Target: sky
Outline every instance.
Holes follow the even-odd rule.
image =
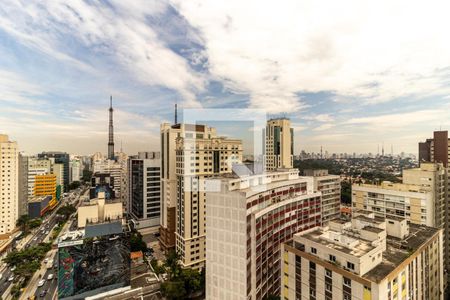
[[[433,130],[450,129],[450,40],[448,36],[450,4],[446,1],[331,1],[315,0],[271,1],[235,0],[219,1],[181,0],[155,1],[151,0],[73,1],[17,1],[3,0],[0,9],[0,133],[5,133],[18,142],[20,149],[30,154],[46,150],[61,150],[76,154],[89,154],[107,151],[108,110],[110,94],[114,101],[115,147],[129,154],[159,149],[159,129],[162,122],[173,122],[173,107],[177,102],[181,116],[184,109],[265,109],[268,117],[290,117],[295,133],[295,155],[302,150],[318,152],[321,146],[329,152],[375,153],[379,144],[396,152],[417,153],[417,142],[432,136]],[[228,136],[232,135],[230,128],[217,128]]]

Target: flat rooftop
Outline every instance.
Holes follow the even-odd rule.
[[[430,227],[422,225],[409,224],[409,230],[410,234],[403,240],[390,236],[387,237],[387,249],[383,253],[383,261],[370,271],[362,277],[372,281],[378,282],[382,280],[421,246],[431,239],[439,230],[438,228]]]
[[[353,237],[344,233],[339,233],[340,235],[345,237],[349,239],[358,240],[359,243],[355,246],[350,248],[333,241],[327,240],[322,237],[324,233],[329,232],[329,230],[324,230],[320,228],[319,229],[303,234],[302,232],[301,237],[302,237],[331,249],[334,249],[340,252],[357,257],[361,257],[375,248],[370,242]]]

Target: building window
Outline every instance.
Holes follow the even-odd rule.
[[[313,247],[311,247],[311,253],[316,254],[317,254],[317,249]]]
[[[351,280],[349,278],[343,277],[343,281],[345,286],[351,287]]]
[[[329,258],[329,260],[332,262],[336,262],[336,256],[335,255],[331,255],[330,253]]]
[[[331,278],[332,276],[332,271],[328,269],[325,269],[326,276]]]
[[[355,267],[354,263],[348,262],[347,263],[347,268],[353,270],[355,269]]]

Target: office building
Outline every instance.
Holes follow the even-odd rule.
[[[303,172],[305,176],[310,176],[314,177],[314,190],[322,193],[321,207],[322,215],[322,223],[325,224],[330,220],[336,218],[340,216],[341,189],[341,181],[340,176],[336,175],[332,175],[328,174],[328,170],[321,169],[319,170],[314,170],[308,169]]]
[[[447,168],[450,158],[450,140],[448,136],[448,131],[435,131],[433,134],[433,138],[428,139],[424,142],[419,142],[419,162],[429,162],[442,163]]]
[[[80,180],[82,176],[83,168],[82,164],[80,160],[76,158],[72,158],[70,162],[69,182],[80,181]]]
[[[403,218],[395,217],[385,219],[369,214],[356,216],[349,222],[338,220],[331,220],[326,227],[310,229],[294,235],[293,240],[282,244],[282,279],[280,283],[281,299],[351,300],[356,299],[368,300],[373,299],[444,299],[442,241],[442,229],[435,228],[422,225],[410,224]]]
[[[281,243],[289,241],[295,233],[321,225],[321,192],[314,191],[312,177],[299,177],[296,169],[285,170],[241,177],[232,174],[206,180],[207,189],[206,194],[207,209],[206,218],[207,225],[206,240],[206,299],[212,300],[233,299],[251,299],[255,300],[264,299],[270,295],[280,295],[280,269]],[[198,251],[194,249],[184,249],[191,255],[198,255]]]
[[[112,178],[111,184],[115,192],[115,197],[118,199],[122,199],[122,191],[123,187],[124,177],[127,176],[126,169],[126,162],[113,160],[106,159],[102,161],[96,161],[93,166],[93,171],[95,175],[95,173],[110,174]]]
[[[70,168],[69,166],[70,162],[70,158],[68,153],[62,152],[43,152],[39,154],[38,153],[38,158],[43,158],[54,159],[54,163],[57,164],[62,164],[64,165],[63,170],[64,174],[63,179],[64,184],[63,185],[63,190],[66,191],[68,190],[69,180],[69,174]]]
[[[57,196],[57,192],[56,175],[52,174],[47,174],[43,175],[36,175],[35,178],[34,192],[33,195],[36,196],[45,196],[50,195],[52,198],[49,205],[51,209],[52,208],[53,208],[57,205],[58,201]]]
[[[161,165],[159,152],[141,152],[135,157],[130,157],[128,161],[128,169],[129,173],[128,178],[128,190],[129,194],[128,198],[129,206],[128,210],[137,228],[156,226],[160,225],[161,193],[160,186],[161,182],[160,177],[160,167]]]
[[[17,142],[9,140],[8,136],[4,134],[0,134],[0,172],[2,180],[0,182],[0,202],[1,206],[0,213],[0,236],[11,233],[16,226],[16,222],[19,216],[19,152]]]
[[[293,168],[294,136],[294,131],[291,127],[290,120],[286,118],[280,118],[278,119],[272,119],[267,121],[267,125],[265,131],[265,142],[264,153],[266,170],[275,170],[281,168]]]
[[[176,140],[177,136],[184,134],[182,124],[171,125],[170,123],[163,123],[160,128],[161,144],[161,197],[160,233],[160,237],[159,239],[161,246],[165,251],[175,248],[176,212],[177,198],[176,158]]]
[[[183,267],[203,268],[205,259],[206,209],[204,179],[211,176],[231,173],[233,164],[242,162],[242,141],[218,136],[215,128],[199,125],[180,124],[181,130],[180,136],[176,138],[176,178],[177,182],[176,223],[176,251],[181,254],[180,262]]]
[[[115,221],[123,219],[123,215],[122,202],[115,200],[107,200],[105,197],[105,193],[100,192],[97,198],[84,202],[79,206],[77,210],[78,218],[78,228],[84,228],[88,224],[94,224]]]
[[[40,175],[51,174],[52,164],[51,160],[43,158],[40,159],[36,157],[28,157],[27,179],[28,185],[28,197],[30,198],[34,196],[35,182],[35,176]]]

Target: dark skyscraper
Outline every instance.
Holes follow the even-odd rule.
[[[108,152],[108,159],[113,160],[114,158],[114,142],[113,123],[113,116],[112,99],[112,95],[110,98],[109,118],[109,133]]]
[[[433,139],[427,139],[426,142],[419,142],[419,161],[430,162],[437,162],[442,163],[446,167],[448,166],[450,155],[450,147],[449,149],[450,142],[447,131],[435,131],[433,135]]]

